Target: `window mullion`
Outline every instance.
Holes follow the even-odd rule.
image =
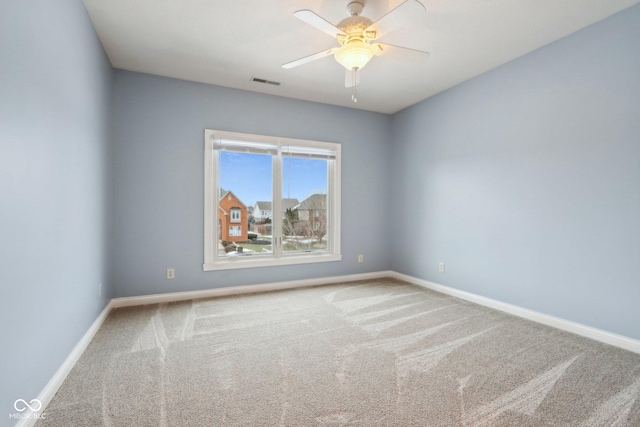
[[[273,177],[272,228],[273,250],[274,256],[279,257],[282,255],[282,199],[281,195],[282,187],[282,162],[281,149],[279,146],[277,155],[273,155]]]

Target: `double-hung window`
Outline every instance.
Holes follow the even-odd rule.
[[[237,223],[241,221],[241,209],[239,208],[233,208],[230,210],[231,216],[231,222]]]
[[[340,261],[340,144],[334,143],[244,134],[206,129],[205,134],[205,162],[204,184],[205,194],[204,243],[204,270],[256,267],[334,261]],[[229,209],[224,195],[233,194],[234,207]],[[252,211],[259,206],[270,208],[268,217],[264,211]],[[219,233],[219,225],[228,229],[230,233]],[[246,218],[246,224],[237,225],[240,218]],[[244,234],[240,227],[248,227],[248,233]]]

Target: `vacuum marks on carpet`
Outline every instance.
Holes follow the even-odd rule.
[[[118,309],[112,312],[46,410],[47,416],[38,426],[96,425],[118,426],[472,426],[640,426],[640,355],[625,351],[395,280],[377,280],[285,291]]]

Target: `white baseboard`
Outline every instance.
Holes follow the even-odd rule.
[[[501,311],[526,319],[592,339],[601,342],[628,350],[636,353],[640,353],[640,341],[627,337],[602,330],[528,309],[513,305],[449,287],[413,277],[393,271],[389,271],[387,276],[404,281],[429,289]]]
[[[261,284],[208,289],[207,290],[178,292],[142,296],[115,298],[111,301],[114,308],[171,302],[205,298],[228,296],[233,295],[299,288],[345,282],[376,279],[385,277],[389,277],[389,272],[388,271],[377,272],[356,274],[309,279],[276,282]]]
[[[38,396],[37,398],[42,404],[40,411],[25,411],[23,417],[16,425],[16,427],[30,427],[35,425],[38,419],[44,413],[46,416],[46,408],[57,392],[60,387],[87,347],[107,317],[112,308],[111,300],[105,307],[70,353],[61,366]]]

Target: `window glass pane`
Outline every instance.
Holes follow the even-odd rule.
[[[340,144],[252,135],[205,129],[205,208],[204,271],[213,270],[337,261],[341,260],[340,247]]]
[[[327,176],[329,160],[292,157],[288,156],[283,158],[283,176],[282,197],[283,219],[283,234],[282,249],[284,253],[315,252],[328,250],[327,192],[328,186]]]
[[[221,257],[272,254],[272,233],[270,208],[272,204],[273,173],[272,168],[272,156],[268,154],[261,154],[226,151],[218,151],[218,184],[219,188],[218,211],[218,253]]]

